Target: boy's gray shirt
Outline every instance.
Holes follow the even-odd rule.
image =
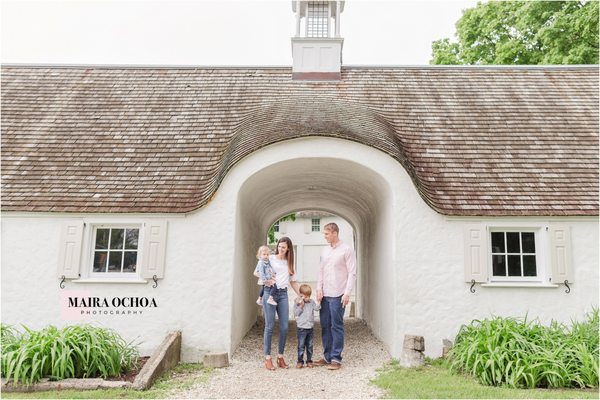
[[[297,328],[310,329],[314,327],[314,311],[320,310],[320,306],[312,299],[310,299],[310,302],[305,302],[303,308],[298,305],[298,303],[294,302],[294,315],[296,316],[296,320]]]

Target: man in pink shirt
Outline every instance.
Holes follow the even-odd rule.
[[[341,368],[342,354],[344,343],[344,324],[343,319],[345,308],[349,302],[350,295],[356,279],[356,258],[353,249],[339,239],[339,227],[334,223],[329,223],[324,226],[324,236],[329,246],[325,247],[321,255],[317,287],[317,300],[321,302],[320,319],[322,334],[322,342],[325,356],[313,364],[318,365],[328,365],[328,369],[335,370]]]

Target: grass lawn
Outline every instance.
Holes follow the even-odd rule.
[[[407,369],[399,367],[398,363],[394,362],[384,368],[372,382],[379,387],[387,391],[386,398],[413,398],[417,399],[426,398],[525,398],[530,399],[537,398],[560,399],[598,399],[598,389],[581,390],[573,389],[564,390],[534,389],[515,389],[504,387],[494,387],[481,385],[473,377],[451,373],[442,360],[436,360],[416,369]]]
[[[2,398],[8,398],[29,399],[33,398],[54,399],[118,399],[122,398],[133,399],[156,398],[171,398],[170,394],[175,390],[183,390],[188,389],[199,383],[206,382],[211,373],[211,369],[205,368],[200,364],[180,364],[173,369],[167,372],[157,380],[149,390],[145,391],[139,391],[131,389],[121,389],[87,390],[84,391],[68,390],[22,393],[2,393]]]

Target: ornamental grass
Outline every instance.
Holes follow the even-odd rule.
[[[111,329],[96,327],[89,325],[80,325],[68,326],[61,329],[51,326],[39,331],[34,331],[24,327],[25,332],[20,334],[13,327],[2,325],[1,331],[2,339],[1,375],[15,383],[32,384],[43,378],[54,380],[69,378],[114,377],[131,370],[135,365],[139,355],[138,351],[135,346],[127,342]]]
[[[537,388],[598,387],[599,355],[599,317],[598,308],[594,308],[592,312],[587,313],[583,322],[573,321],[570,328],[563,324],[553,322],[548,326],[543,326],[536,320],[496,317],[492,319],[474,320],[468,325],[462,326],[456,338],[456,344],[448,355],[452,370],[465,372],[473,375],[483,384],[496,386],[503,385],[518,388]]]

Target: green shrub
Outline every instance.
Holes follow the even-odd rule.
[[[10,379],[15,383],[20,382],[27,384],[31,384],[45,377],[56,379],[118,376],[122,372],[129,371],[136,363],[138,356],[138,350],[130,343],[126,343],[117,333],[110,329],[96,327],[89,325],[75,325],[61,329],[51,326],[39,331],[34,331],[24,327],[25,331],[22,335],[17,335],[15,331],[3,326],[2,331],[2,343],[1,376]],[[4,338],[5,328],[7,332],[7,347],[4,346]],[[12,339],[8,338],[11,333]]]
[[[0,324],[0,329],[1,347],[3,352],[10,351],[14,347],[19,335],[17,331],[10,325]]]
[[[570,329],[554,321],[548,326],[543,326],[536,321],[497,317],[489,320],[474,320],[470,325],[462,326],[456,338],[456,343],[449,355],[452,370],[458,370],[472,374],[482,383],[486,385],[535,388],[540,387],[556,388],[563,387],[598,387],[599,353],[599,311],[595,307],[592,312],[587,314],[584,322],[573,322]]]

